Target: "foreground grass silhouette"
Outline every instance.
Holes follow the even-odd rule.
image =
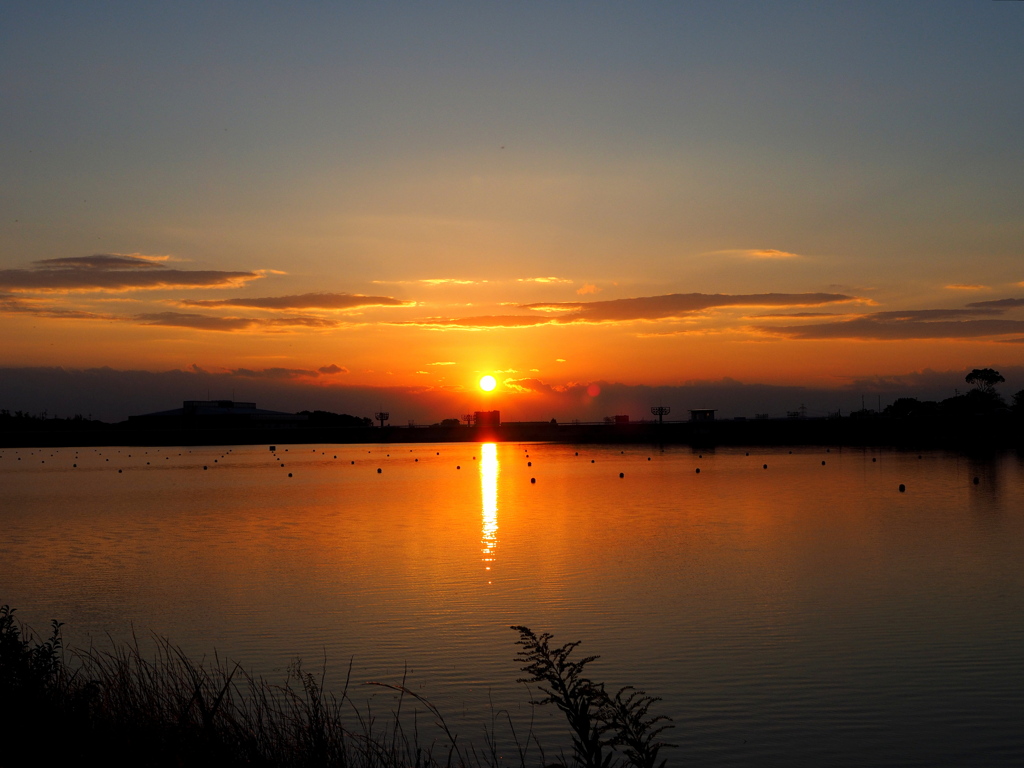
[[[573,756],[547,755],[531,729],[520,735],[506,712],[494,712],[479,747],[453,733],[436,707],[403,685],[372,683],[395,693],[395,707],[383,717],[350,696],[351,667],[341,694],[325,693],[323,682],[296,662],[281,685],[270,683],[216,657],[211,665],[193,661],[166,639],[156,638],[154,652],[145,655],[136,641],[102,651],[64,649],[59,622],[53,621],[49,639],[39,640],[16,620],[13,608],[0,605],[0,732],[7,735],[0,747],[0,766],[20,766],[43,759],[74,764],[94,760],[106,765],[161,766],[340,766],[344,768],[479,768],[551,766],[662,768],[657,753],[667,745],[656,738],[670,724],[665,716],[648,717],[649,707],[658,700],[628,686],[612,696],[582,673],[595,658],[569,659],[578,642],[552,648],[551,637],[517,625],[524,683],[534,684],[545,696],[534,704],[553,703],[565,714],[573,742]],[[497,744],[499,723],[510,749],[500,752]],[[424,727],[418,720],[425,715],[431,722]]]

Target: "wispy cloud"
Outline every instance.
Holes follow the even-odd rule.
[[[843,294],[819,293],[783,294],[778,293],[737,295],[691,293],[588,302],[539,303],[520,305],[520,309],[548,314],[536,314],[481,316],[458,318],[430,318],[399,323],[442,328],[484,329],[489,328],[514,328],[573,323],[611,323],[681,318],[711,309],[748,306],[778,306],[789,307],[812,306],[859,301],[856,297]]]
[[[429,366],[444,366],[455,365],[456,363],[452,361],[440,361],[426,364]]]
[[[533,277],[529,278],[518,278],[516,282],[529,282],[547,284],[570,284],[574,282],[570,279],[561,278],[555,277]]]
[[[579,295],[596,294],[602,290],[594,284],[585,284],[575,291]]]
[[[418,284],[430,286],[455,285],[459,286],[484,284],[490,282],[487,280],[462,279],[452,278],[425,278],[427,279],[403,280],[373,280],[371,283],[381,285],[407,285]]]
[[[274,310],[314,309],[339,310],[379,306],[386,307],[408,307],[415,306],[416,302],[402,300],[384,296],[371,296],[359,294],[337,293],[309,293],[305,294],[274,297],[236,298],[213,300],[183,300],[176,302],[180,306],[201,308],[236,307]]]
[[[522,305],[524,309],[560,309],[573,310],[571,314],[557,317],[553,322],[609,322],[639,320],[654,320],[682,316],[709,309],[746,306],[813,306],[857,301],[855,297],[843,294],[819,293],[786,294],[780,293],[736,295],[690,293],[589,302],[575,302]]]
[[[951,284],[944,286],[947,290],[966,291],[975,291],[992,290],[989,286],[978,284]]]
[[[256,318],[212,316],[193,313],[163,312],[138,314],[126,319],[145,325],[191,328],[197,330],[220,331],[225,332],[275,328],[300,327],[316,329],[333,328],[339,325],[337,321],[314,316],[297,316],[274,318]]]
[[[34,262],[30,269],[12,269],[0,270],[0,289],[21,292],[66,292],[151,290],[175,288],[216,288],[239,287],[264,275],[261,271],[182,270],[170,268],[160,262],[164,257],[146,257],[138,255],[96,254],[91,256],[48,259]]]
[[[986,307],[990,308],[1009,309],[1020,307],[1024,307],[1024,298],[1004,298],[1006,299],[991,300],[968,303],[966,307],[975,307],[979,308]]]
[[[710,253],[716,254],[729,255],[743,258],[759,260],[772,260],[799,259],[804,257],[799,254],[777,249],[763,248],[761,249],[729,249],[714,251]]]
[[[309,378],[315,378],[319,376],[319,372],[315,370],[295,369],[279,367],[272,367],[258,370],[243,368],[230,369],[228,374],[249,378],[284,379]]]
[[[331,364],[318,368],[319,373],[326,375],[331,375],[346,374],[350,372],[348,368]]]
[[[1024,332],[1024,321],[1004,319],[988,319],[1002,314],[1003,310],[995,308],[976,308],[972,309],[944,309],[878,312],[844,321],[793,326],[762,326],[757,329],[765,333],[795,339],[906,340],[915,339],[971,339],[995,337]]]

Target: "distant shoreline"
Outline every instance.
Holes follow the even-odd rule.
[[[122,446],[160,446],[432,443],[483,442],[548,442],[570,444],[678,444],[702,446],[729,445],[771,446],[818,445],[883,446],[907,448],[941,448],[973,451],[1000,448],[1024,448],[1024,420],[1010,412],[973,417],[949,418],[903,419],[881,417],[865,418],[719,420],[706,422],[638,422],[622,424],[553,424],[546,422],[509,422],[496,427],[444,426],[386,427],[287,427],[141,428],[124,424],[98,426],[94,423],[77,429],[11,429],[0,431],[0,448]]]

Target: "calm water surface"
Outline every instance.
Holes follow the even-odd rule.
[[[275,680],[297,656],[316,668],[327,658],[329,684],[338,685],[352,657],[356,679],[407,683],[439,705],[466,738],[476,739],[492,708],[507,708],[518,723],[530,717],[525,688],[517,683],[513,623],[554,633],[557,641],[584,640],[581,652],[601,654],[591,673],[612,687],[634,684],[664,698],[657,706],[676,720],[669,765],[1020,765],[1024,760],[1024,468],[1016,455],[975,462],[955,455],[813,449],[693,451],[683,448],[446,444],[442,445],[321,446],[193,448],[9,449],[0,451],[0,597],[39,630],[59,617],[72,645],[158,632],[198,657],[216,650]],[[536,726],[541,736],[557,741],[555,719],[541,715]]]

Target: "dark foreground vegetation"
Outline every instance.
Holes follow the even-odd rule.
[[[295,663],[283,684],[271,684],[226,661],[196,662],[166,640],[157,639],[154,652],[145,655],[137,642],[97,650],[65,649],[61,637],[61,623],[53,622],[49,639],[39,640],[16,620],[13,609],[0,606],[0,731],[7,736],[0,748],[0,766],[20,766],[42,763],[153,766],[341,766],[348,768],[385,768],[578,766],[582,768],[662,768],[666,761],[658,756],[667,745],[658,736],[671,724],[666,716],[651,716],[648,709],[658,700],[628,686],[613,695],[585,675],[585,668],[598,657],[570,658],[578,643],[551,647],[552,636],[516,626],[523,679],[544,696],[533,704],[553,704],[565,715],[572,743],[572,754],[546,752],[528,726],[520,733],[507,713],[496,712],[476,743],[452,732],[437,707],[402,684],[368,683],[394,693],[392,711],[383,714],[358,701],[350,677],[338,695],[324,691],[323,680]]]

